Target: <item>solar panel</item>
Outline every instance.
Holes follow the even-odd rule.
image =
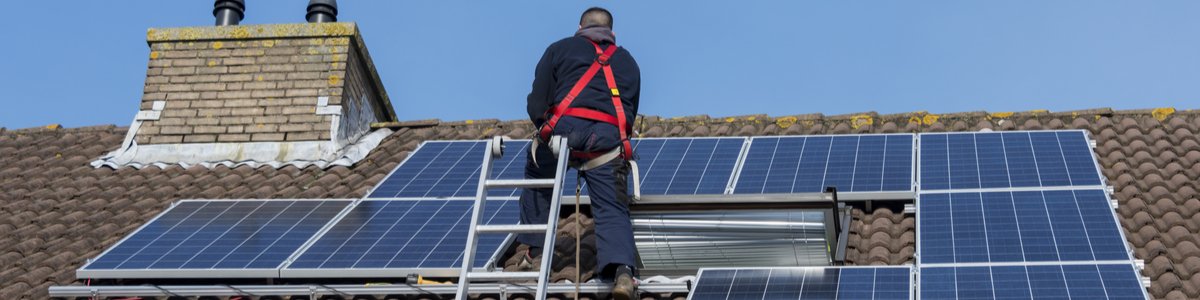
[[[78,271],[79,278],[149,278],[218,276],[223,277],[274,277],[278,275],[277,269],[298,249],[352,201],[346,200],[220,200],[208,201],[186,200],[176,204]]]
[[[418,270],[425,276],[454,276],[461,266],[474,200],[364,200],[352,209],[280,273],[284,277],[366,277],[392,275]],[[518,224],[518,200],[488,200],[482,218],[484,224]],[[483,267],[501,247],[507,237],[501,234],[480,234],[479,251],[474,267]]]
[[[709,269],[702,269],[698,275],[697,282],[689,296],[688,300],[732,299],[911,299],[911,267],[790,267],[785,268]]]
[[[870,135],[806,136],[774,137],[754,137],[736,181],[735,194],[784,193],[818,193],[828,186],[837,186],[840,192],[912,192],[913,162],[914,150],[912,134],[881,134]]]
[[[941,133],[920,135],[920,188],[925,191],[932,190],[1028,187],[1083,186],[1097,186],[1102,184],[1099,173],[1084,131],[1035,131],[1037,132]]]
[[[919,258],[921,264],[944,263],[1063,261],[1130,260],[1125,243],[1104,191],[1099,189],[1077,190],[994,192],[978,192],[921,194],[918,203]]]
[[[486,141],[429,141],[424,143],[415,151],[369,194],[366,198],[434,198],[457,197],[474,197],[477,192],[479,174],[486,145]],[[493,162],[493,178],[514,179],[523,177],[529,142],[507,142],[505,155]],[[519,196],[518,189],[494,189],[489,191],[489,196]]]
[[[637,160],[641,179],[641,195],[669,195],[720,194],[725,193],[746,138],[672,138],[670,139],[640,139],[636,141]]]
[[[920,280],[919,295],[921,299],[1139,299],[1147,299],[1132,264],[1080,264],[1074,265],[988,266],[954,267],[920,267]]]
[[[724,194],[746,138],[653,138],[633,140],[633,144],[636,150],[643,195],[696,194]],[[368,198],[424,198],[473,197],[477,191],[478,177],[486,145],[485,141],[431,141],[423,144],[370,193]],[[530,144],[528,140],[507,141],[505,155],[493,163],[493,177],[503,179],[519,179],[524,177],[524,171]],[[518,197],[522,191],[518,189],[494,189],[489,191],[489,197]],[[573,195],[577,177],[576,172],[570,171],[564,182],[564,194]],[[581,193],[588,194],[585,187]]]

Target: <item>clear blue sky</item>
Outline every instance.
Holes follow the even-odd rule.
[[[358,22],[400,119],[458,120],[487,118],[524,119],[524,98],[529,88],[534,64],[547,44],[573,33],[581,10],[598,3],[614,11],[618,42],[632,51],[643,70],[642,113],[662,116],[821,113],[834,114],[867,111],[889,113],[925,110],[936,112],[1082,109],[1095,107],[1138,108],[1169,106],[1200,109],[1200,1],[1022,1],[585,1],[340,1],[340,20]],[[149,51],[144,40],[146,28],[211,25],[211,0],[173,1],[79,1],[39,0],[6,2],[0,60],[0,127],[18,128],[60,123],[69,127],[108,124],[128,125],[138,108]],[[246,24],[302,22],[306,0],[248,0]]]

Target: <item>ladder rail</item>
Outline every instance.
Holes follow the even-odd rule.
[[[565,138],[553,136],[547,146],[556,147],[556,174],[553,179],[551,203],[547,218],[547,224],[542,225],[532,224],[521,224],[508,226],[494,225],[483,225],[481,217],[488,190],[492,188],[497,188],[547,185],[547,179],[497,180],[491,178],[493,159],[500,157],[496,152],[502,142],[501,138],[494,138],[488,141],[482,166],[466,244],[456,294],[456,299],[466,299],[469,295],[469,288],[473,279],[488,280],[495,280],[529,278],[533,273],[537,274],[537,286],[535,300],[545,300],[549,285],[554,245],[561,206],[561,196],[563,185],[568,168],[569,149]],[[496,272],[480,273],[472,271],[480,233],[530,233],[540,231],[545,234],[539,271],[535,272]],[[544,230],[531,230],[540,226]]]
[[[471,224],[468,230],[468,234],[461,267],[457,292],[457,299],[466,299],[470,282],[469,274],[473,268],[474,259],[476,254],[478,240],[478,236],[476,230],[481,220],[482,206],[486,199],[488,189],[486,184],[491,174],[492,165],[494,140],[489,140],[486,145],[475,199],[472,211]]]
[[[561,202],[562,190],[565,177],[568,170],[568,164],[569,150],[566,138],[558,137],[552,137],[552,139],[557,139],[557,143],[550,143],[550,145],[559,147],[556,167],[557,169],[547,221],[547,228],[543,244],[541,264],[537,292],[534,299],[541,300],[545,300],[552,269],[553,253],[561,206]]]

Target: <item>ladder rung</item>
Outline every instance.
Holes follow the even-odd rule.
[[[472,272],[467,274],[469,280],[536,280],[540,277],[540,272]]]
[[[480,233],[543,233],[547,230],[548,226],[543,224],[518,225],[515,224],[511,225],[480,225],[476,227],[476,231]]]
[[[488,188],[550,188],[554,187],[555,179],[529,179],[503,180],[494,179],[485,181]]]

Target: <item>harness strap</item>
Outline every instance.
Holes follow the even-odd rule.
[[[628,160],[632,158],[632,147],[628,135],[625,114],[619,92],[611,66],[608,61],[618,48],[616,45],[610,45],[605,49],[601,49],[600,45],[590,40],[598,57],[589,67],[564,98],[557,105],[550,109],[550,116],[539,131],[539,137],[544,140],[548,139],[552,133],[553,129],[562,116],[571,116],[611,124],[617,126],[620,133],[621,147],[612,151],[607,151],[587,153],[571,152],[573,157],[589,160],[585,165],[591,165],[587,169],[603,164],[619,156]],[[616,115],[609,114],[588,108],[573,108],[569,106],[602,68]]]

